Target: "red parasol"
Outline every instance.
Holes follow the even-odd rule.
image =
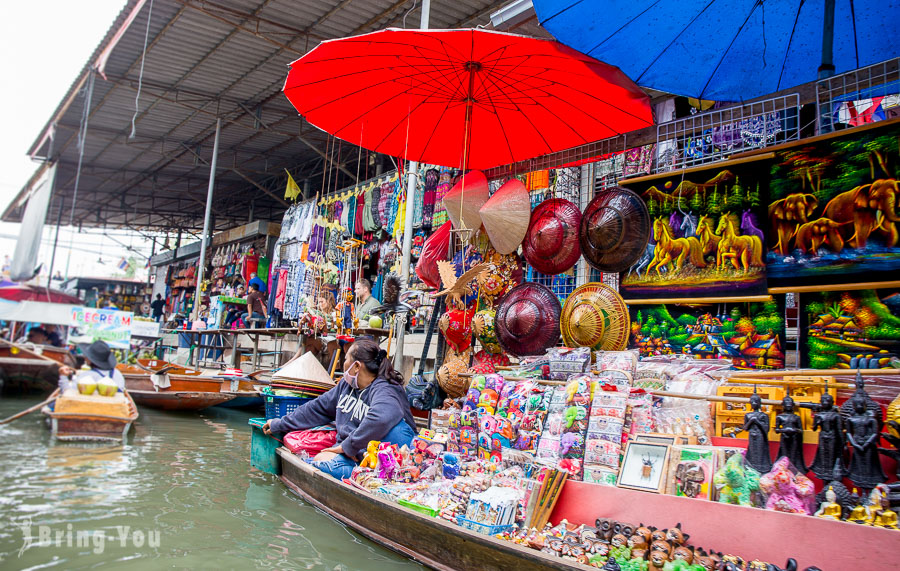
[[[652,117],[648,97],[617,68],[595,60],[557,42],[482,30],[409,30],[389,29],[364,35],[326,41],[293,63],[283,90],[296,109],[312,124],[342,139],[377,152],[433,164],[483,169],[525,160],[651,125]]]
[[[0,299],[12,301],[34,301],[56,303],[82,305],[83,301],[76,297],[51,289],[41,286],[36,286],[20,284],[4,287],[0,287]]]

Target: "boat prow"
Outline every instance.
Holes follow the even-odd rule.
[[[505,571],[512,569],[540,569],[582,570],[586,567],[502,540],[468,530],[437,517],[430,517],[345,484],[311,466],[282,446],[277,451],[283,462],[281,479],[288,488],[303,499],[369,539],[434,569],[447,570],[471,569]]]
[[[58,389],[52,394],[57,398],[53,410],[47,406],[43,407],[41,412],[50,418],[51,437],[66,441],[123,441],[133,423],[137,419],[139,414],[134,401],[127,391],[119,392],[112,396],[83,395],[73,388],[63,393]]]

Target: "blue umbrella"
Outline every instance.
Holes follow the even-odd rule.
[[[563,43],[597,59],[618,67],[639,85],[671,93],[715,101],[736,101],[754,98],[815,80],[820,61],[825,75],[844,72],[898,56],[898,41],[895,28],[900,18],[900,2],[865,0],[619,0],[605,2],[587,0],[532,0],[541,25]],[[823,29],[833,28],[833,48],[823,40]]]

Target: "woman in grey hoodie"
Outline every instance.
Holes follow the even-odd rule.
[[[324,450],[313,459],[312,464],[321,470],[339,479],[348,477],[363,455],[370,440],[409,446],[416,434],[414,421],[408,403],[401,375],[393,367],[385,352],[372,340],[362,339],[354,342],[347,352],[343,366],[344,374],[342,380],[332,389],[281,418],[268,420],[263,429],[267,434],[309,429],[334,422],[337,432],[337,445]]]

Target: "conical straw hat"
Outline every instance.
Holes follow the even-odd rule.
[[[552,198],[541,203],[534,209],[523,243],[523,255],[530,265],[543,274],[554,275],[565,272],[576,264],[581,255],[578,235],[582,216],[581,212],[573,202],[560,198]]]
[[[306,352],[300,358],[293,361],[277,371],[273,375],[273,379],[290,379],[307,381],[327,387],[335,386],[335,382],[330,376],[326,370],[311,352]]]
[[[524,185],[517,179],[511,179],[500,187],[487,201],[481,208],[479,212],[481,220],[495,250],[501,254],[509,254],[516,250],[527,232],[531,215],[531,207],[529,194]]]
[[[589,264],[600,271],[613,273],[624,271],[634,264],[645,250],[650,238],[650,218],[647,207],[643,200],[631,190],[619,187],[600,191],[584,210],[580,226],[580,242],[582,253]]]
[[[481,225],[481,219],[479,215],[479,210],[489,198],[489,191],[488,182],[484,174],[480,171],[471,171],[461,178],[459,182],[444,196],[443,201],[445,208],[454,228],[460,229],[464,223],[466,229],[477,230]]]
[[[559,301],[555,294],[547,287],[537,283],[526,282],[512,289],[502,300],[496,312],[495,322],[498,340],[503,348],[516,356],[531,355],[541,355],[549,348],[557,344],[560,337],[560,325],[559,320],[561,309]]]
[[[628,308],[624,301],[615,290],[604,284],[593,282],[577,287],[567,299],[563,307],[560,321],[563,340],[566,346],[573,347],[580,346],[591,347],[599,350],[618,351],[626,348],[630,331],[630,318]]]

